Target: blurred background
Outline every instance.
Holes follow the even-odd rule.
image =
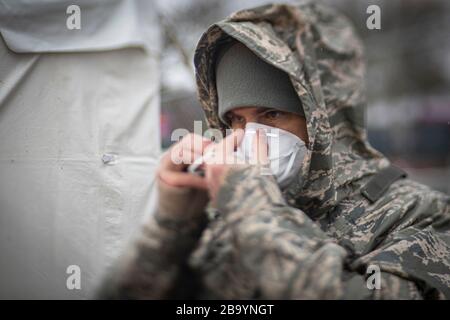
[[[320,2],[336,7],[353,21],[365,45],[367,64],[367,121],[370,143],[396,164],[406,170],[411,177],[446,193],[450,191],[450,0],[325,0]],[[291,1],[236,0],[175,0],[169,1],[158,1],[159,23],[163,32],[163,45],[161,61],[161,146],[166,149],[171,143],[170,135],[173,129],[180,128],[193,129],[194,120],[203,120],[203,114],[196,96],[193,62],[194,49],[199,38],[209,25],[238,10],[271,2],[296,2]],[[368,16],[366,10],[371,3],[381,7],[381,30],[367,30],[366,23]]]

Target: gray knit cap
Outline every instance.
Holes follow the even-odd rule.
[[[226,124],[225,114],[232,109],[239,107],[251,106],[277,109],[283,111],[295,113],[304,116],[303,110],[300,99],[293,87],[288,75],[284,72],[262,60],[243,44],[234,40],[231,44],[224,45],[219,51],[216,63],[216,83],[218,95],[218,113],[221,120]]]

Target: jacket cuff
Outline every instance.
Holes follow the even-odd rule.
[[[158,208],[157,212],[158,216],[163,216],[165,220],[173,220],[174,223],[178,222],[183,223],[190,221],[201,220],[206,206],[209,200],[207,192],[205,191],[192,188],[182,187],[175,187],[167,184],[159,178],[157,179],[158,193]]]
[[[169,243],[179,244],[179,242],[184,242],[188,244],[194,243],[199,237],[206,223],[207,219],[205,209],[208,202],[208,196],[205,191],[196,189],[170,186],[159,178],[157,179],[158,193],[158,207],[151,219],[144,228],[144,234],[151,236],[157,234],[159,238],[163,238]]]

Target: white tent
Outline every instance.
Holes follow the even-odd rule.
[[[114,1],[94,0],[76,1],[79,11],[67,10],[73,1],[15,1],[3,1],[0,5],[0,262],[0,298],[56,298],[73,299],[90,297],[102,276],[139,227],[142,220],[151,213],[154,199],[153,185],[155,170],[160,152],[159,111],[159,59],[160,41],[156,15],[152,10],[150,1]],[[68,19],[74,19],[73,14],[79,14],[79,28],[70,29]],[[70,277],[79,275],[79,280]]]

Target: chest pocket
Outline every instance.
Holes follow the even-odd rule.
[[[407,173],[401,169],[395,166],[391,166],[383,169],[373,176],[369,182],[361,188],[361,194],[365,197],[372,203],[376,202],[387,190],[391,184],[399,179],[405,178],[407,177]]]

